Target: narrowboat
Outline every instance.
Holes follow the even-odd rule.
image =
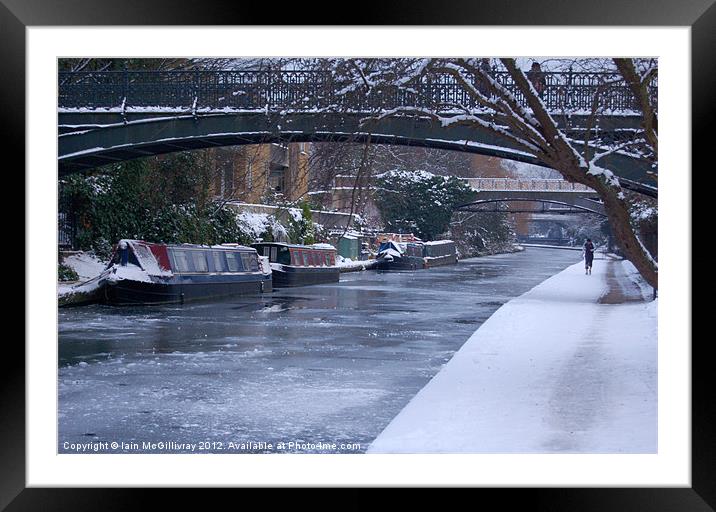
[[[376,269],[380,271],[412,271],[424,268],[424,261],[422,255],[422,245],[418,242],[410,242],[410,243],[390,241],[385,241],[380,244],[376,258]]]
[[[455,243],[450,240],[441,240],[428,242],[409,242],[405,243],[390,241],[385,241],[379,246],[376,269],[384,271],[411,271],[443,265],[453,264],[457,263],[457,253]]]
[[[257,250],[259,254],[268,258],[272,272],[274,287],[290,287],[339,282],[340,270],[336,263],[336,250],[333,246],[326,244],[302,245],[273,242],[264,242],[251,245]]]
[[[423,256],[426,268],[457,263],[458,259],[456,246],[454,242],[450,240],[441,240],[437,241],[423,242]]]
[[[211,246],[184,244],[171,245],[145,242],[140,240],[120,240],[107,267],[99,278],[104,290],[104,299],[107,303],[117,305],[182,303],[187,301],[266,292],[272,291],[271,271],[267,261],[261,261],[255,249],[235,244],[227,244]]]

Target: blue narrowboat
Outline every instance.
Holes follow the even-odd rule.
[[[120,240],[107,267],[99,278],[104,290],[104,299],[107,303],[117,305],[182,303],[187,301],[266,292],[272,291],[272,278],[268,262],[261,261],[255,249],[234,244],[229,244],[210,246],[187,244],[170,245],[144,242],[140,240]]]
[[[398,242],[389,240],[381,243],[376,256],[376,269],[380,271],[412,271],[424,268],[424,261],[422,257],[422,245],[418,242]]]
[[[259,254],[268,258],[271,266],[274,287],[290,287],[339,282],[340,270],[336,263],[336,248],[327,244],[302,245],[272,242],[263,242],[251,245],[257,250]]]

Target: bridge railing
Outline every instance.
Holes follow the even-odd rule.
[[[294,109],[308,111],[313,109],[352,110],[374,112],[409,106],[445,112],[462,108],[481,109],[479,104],[452,76],[441,74],[428,74],[408,88],[378,87],[369,90],[340,80],[330,73],[321,71],[134,71],[59,72],[58,79],[60,109],[145,109],[266,110]],[[637,103],[627,84],[611,73],[543,72],[544,88],[541,97],[549,110],[571,112],[591,112],[595,96],[599,94],[599,107],[605,111],[638,111]],[[522,103],[525,99],[507,72],[493,71],[493,78],[508,89]],[[655,78],[650,88],[655,101],[657,84]]]
[[[475,190],[495,191],[553,191],[580,192],[595,192],[590,188],[580,183],[572,183],[559,179],[527,179],[505,178],[464,178],[467,183]]]

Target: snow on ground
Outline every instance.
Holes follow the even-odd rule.
[[[599,305],[598,300],[608,289],[607,274],[635,277],[626,262],[603,260],[603,264],[595,265],[592,276],[586,276],[581,262],[570,267],[501,307],[470,338],[446,365],[411,401],[373,442],[368,451],[374,453],[657,453],[657,301]],[[622,265],[623,272],[609,271],[609,265]]]
[[[356,270],[365,270],[373,268],[377,264],[377,260],[358,260],[354,261],[350,258],[345,258],[339,255],[336,258],[336,264],[343,272],[347,271]]]
[[[99,275],[103,271],[106,266],[106,264],[93,255],[85,252],[82,252],[65,257],[63,263],[74,270],[78,275],[80,281],[86,281]]]
[[[72,285],[60,283],[58,285],[58,298],[61,304],[72,301],[72,296],[89,296],[95,293],[100,288],[100,283],[98,277],[90,280]]]
[[[635,284],[639,289],[643,299],[647,301],[652,299],[654,292],[652,287],[643,279],[634,265],[630,262],[626,260],[622,260],[622,270],[633,284]]]
[[[94,255],[88,253],[80,252],[79,253],[70,255],[64,258],[63,263],[74,270],[79,275],[79,282],[68,283],[66,282],[58,282],[58,299],[62,302],[69,301],[73,295],[90,295],[96,291],[99,286],[99,279],[95,279],[102,273],[106,265]]]

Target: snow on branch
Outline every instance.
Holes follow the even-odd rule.
[[[475,99],[481,104],[498,113],[502,113],[501,120],[515,131],[521,135],[520,139],[524,140],[537,151],[541,152],[546,140],[538,130],[539,124],[535,118],[521,106],[512,93],[479,68],[470,68],[465,60],[462,64],[446,63],[433,70],[447,73],[454,77],[468,92]],[[494,94],[489,97],[476,87],[466,74],[468,72],[486,82]],[[511,134],[514,138],[516,134]]]
[[[597,154],[590,160],[589,164],[592,165],[596,164],[597,161],[609,155],[616,153],[621,152],[625,149],[635,145],[644,144],[647,142],[645,139],[638,139],[634,140],[628,141],[613,147],[603,152]]]

